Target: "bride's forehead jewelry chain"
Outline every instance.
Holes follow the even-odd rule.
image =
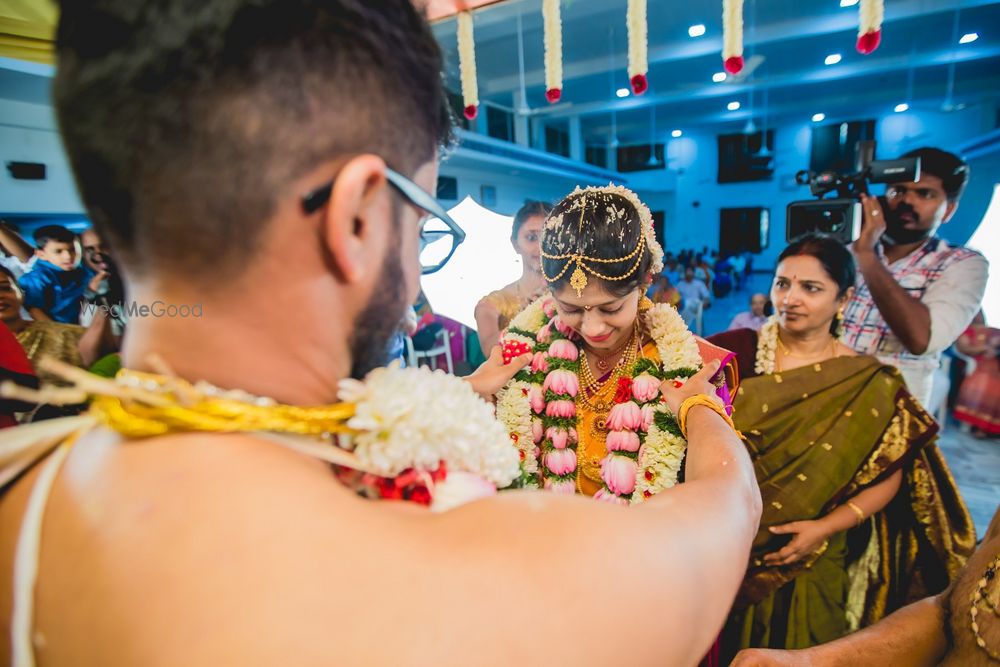
[[[578,247],[576,251],[553,254],[541,251],[543,259],[565,261],[561,271],[555,276],[546,275],[543,263],[542,274],[547,282],[552,283],[561,279],[572,267],[573,271],[570,277],[570,285],[576,292],[579,299],[589,282],[587,273],[599,279],[611,282],[623,281],[631,277],[638,269],[642,261],[643,251],[648,245],[653,259],[651,269],[654,274],[662,271],[663,251],[656,239],[650,212],[634,193],[620,186],[609,186],[601,188],[576,189],[572,194],[582,195],[569,206],[565,212],[549,218],[544,227],[543,236],[550,234],[563,235],[564,215],[579,210],[577,241]],[[583,223],[588,208],[592,203],[597,211],[601,204],[606,204],[607,217],[622,220],[627,216],[627,210],[611,201],[610,195],[620,195],[636,208],[639,218],[640,232],[636,247],[629,253],[621,257],[608,259],[589,256],[580,251],[583,239]],[[635,264],[622,276],[607,276],[591,265],[613,264],[631,261]]]

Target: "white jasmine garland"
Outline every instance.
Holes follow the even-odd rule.
[[[434,471],[442,460],[450,471],[466,472],[478,475],[498,486],[508,486],[519,474],[519,451],[513,448],[506,428],[494,418],[492,407],[478,396],[467,382],[451,375],[421,367],[403,369],[395,365],[374,370],[362,382],[350,379],[340,381],[339,400],[355,403],[356,411],[346,424],[359,433],[349,439],[350,447],[361,461],[382,476],[393,477],[410,467]]]
[[[728,72],[735,74],[741,70],[743,65],[742,59],[743,53],[743,0],[723,0],[723,43],[722,58]]]
[[[562,27],[560,13],[560,0],[543,0],[542,6],[544,39],[544,57],[546,94],[550,102],[557,102],[563,86],[562,37]]]
[[[508,329],[511,329],[524,332],[536,332],[544,324],[545,316],[542,305],[545,297],[540,297],[526,307],[515,316],[508,325]],[[518,336],[517,340],[533,344],[533,340],[528,339],[523,336]]]
[[[648,30],[647,21],[646,0],[628,0],[626,17],[628,41],[628,75],[630,80],[637,75],[645,75],[648,70],[648,45],[647,34]]]
[[[531,387],[530,383],[519,380],[514,380],[505,387],[497,396],[496,416],[498,421],[508,427],[508,436],[519,452],[522,472],[533,476],[538,470],[538,464],[535,444],[532,431],[532,415],[528,393]]]
[[[468,110],[477,108],[479,104],[476,59],[472,16],[470,12],[466,11],[457,14],[457,37],[462,95],[467,117],[474,117],[474,110],[471,116]]]
[[[755,373],[762,375],[774,374],[779,328],[777,315],[771,315],[758,332],[758,342],[755,357]]]

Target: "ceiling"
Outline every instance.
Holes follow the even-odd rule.
[[[983,0],[886,0],[882,45],[873,55],[861,56],[854,48],[858,24],[858,6],[841,8],[838,0],[744,0],[744,54],[753,72],[716,84],[711,77],[721,70],[721,0],[648,0],[649,91],[641,96],[616,97],[616,90],[628,87],[625,24],[626,0],[562,0],[564,86],[562,100],[554,106],[545,102],[541,0],[509,0],[473,12],[480,101],[512,109],[520,107],[519,26],[523,46],[525,102],[531,116],[560,123],[579,115],[585,140],[595,144],[649,142],[654,121],[658,131],[695,126],[742,126],[751,116],[759,123],[807,120],[818,112],[834,119],[891,108],[904,101],[914,108],[952,109],[980,104],[995,105],[1000,89],[1000,2]],[[444,51],[448,86],[460,90],[454,18],[435,23],[434,30]],[[707,31],[699,38],[688,37],[688,26],[702,23]],[[843,57],[838,64],[826,66],[823,59],[837,52]],[[959,45],[961,35],[978,32],[978,40]],[[728,112],[727,104],[740,101],[741,109]]]

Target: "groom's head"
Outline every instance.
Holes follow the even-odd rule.
[[[291,256],[267,257],[284,246],[274,240],[290,229],[328,274],[324,277],[360,294],[350,315],[356,318],[379,298],[386,318],[398,322],[418,280],[417,221],[421,214],[386,185],[385,166],[412,178],[425,190],[435,187],[437,149],[450,135],[450,121],[441,79],[440,51],[426,22],[409,0],[145,0],[63,1],[57,36],[58,67],[53,92],[61,131],[83,200],[98,231],[109,241],[126,274],[132,281],[217,288],[240,278],[263,261],[288,262]],[[400,267],[406,275],[401,295],[374,290],[385,266]],[[328,200],[313,211],[303,206],[303,195],[332,180]]]

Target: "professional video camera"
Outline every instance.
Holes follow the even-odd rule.
[[[843,175],[830,171],[816,173],[804,170],[796,173],[796,182],[801,185],[809,185],[811,193],[818,199],[791,202],[786,208],[786,240],[791,241],[807,233],[820,232],[832,235],[847,245],[858,238],[863,218],[863,211],[859,200],[861,194],[868,194],[868,183],[890,183],[916,181],[920,175],[920,158],[906,158],[894,160],[873,160],[875,149],[875,141],[858,141],[856,152],[857,156],[855,173]],[[834,198],[823,198],[829,193],[836,193]],[[886,207],[884,199],[879,197],[884,211]]]

